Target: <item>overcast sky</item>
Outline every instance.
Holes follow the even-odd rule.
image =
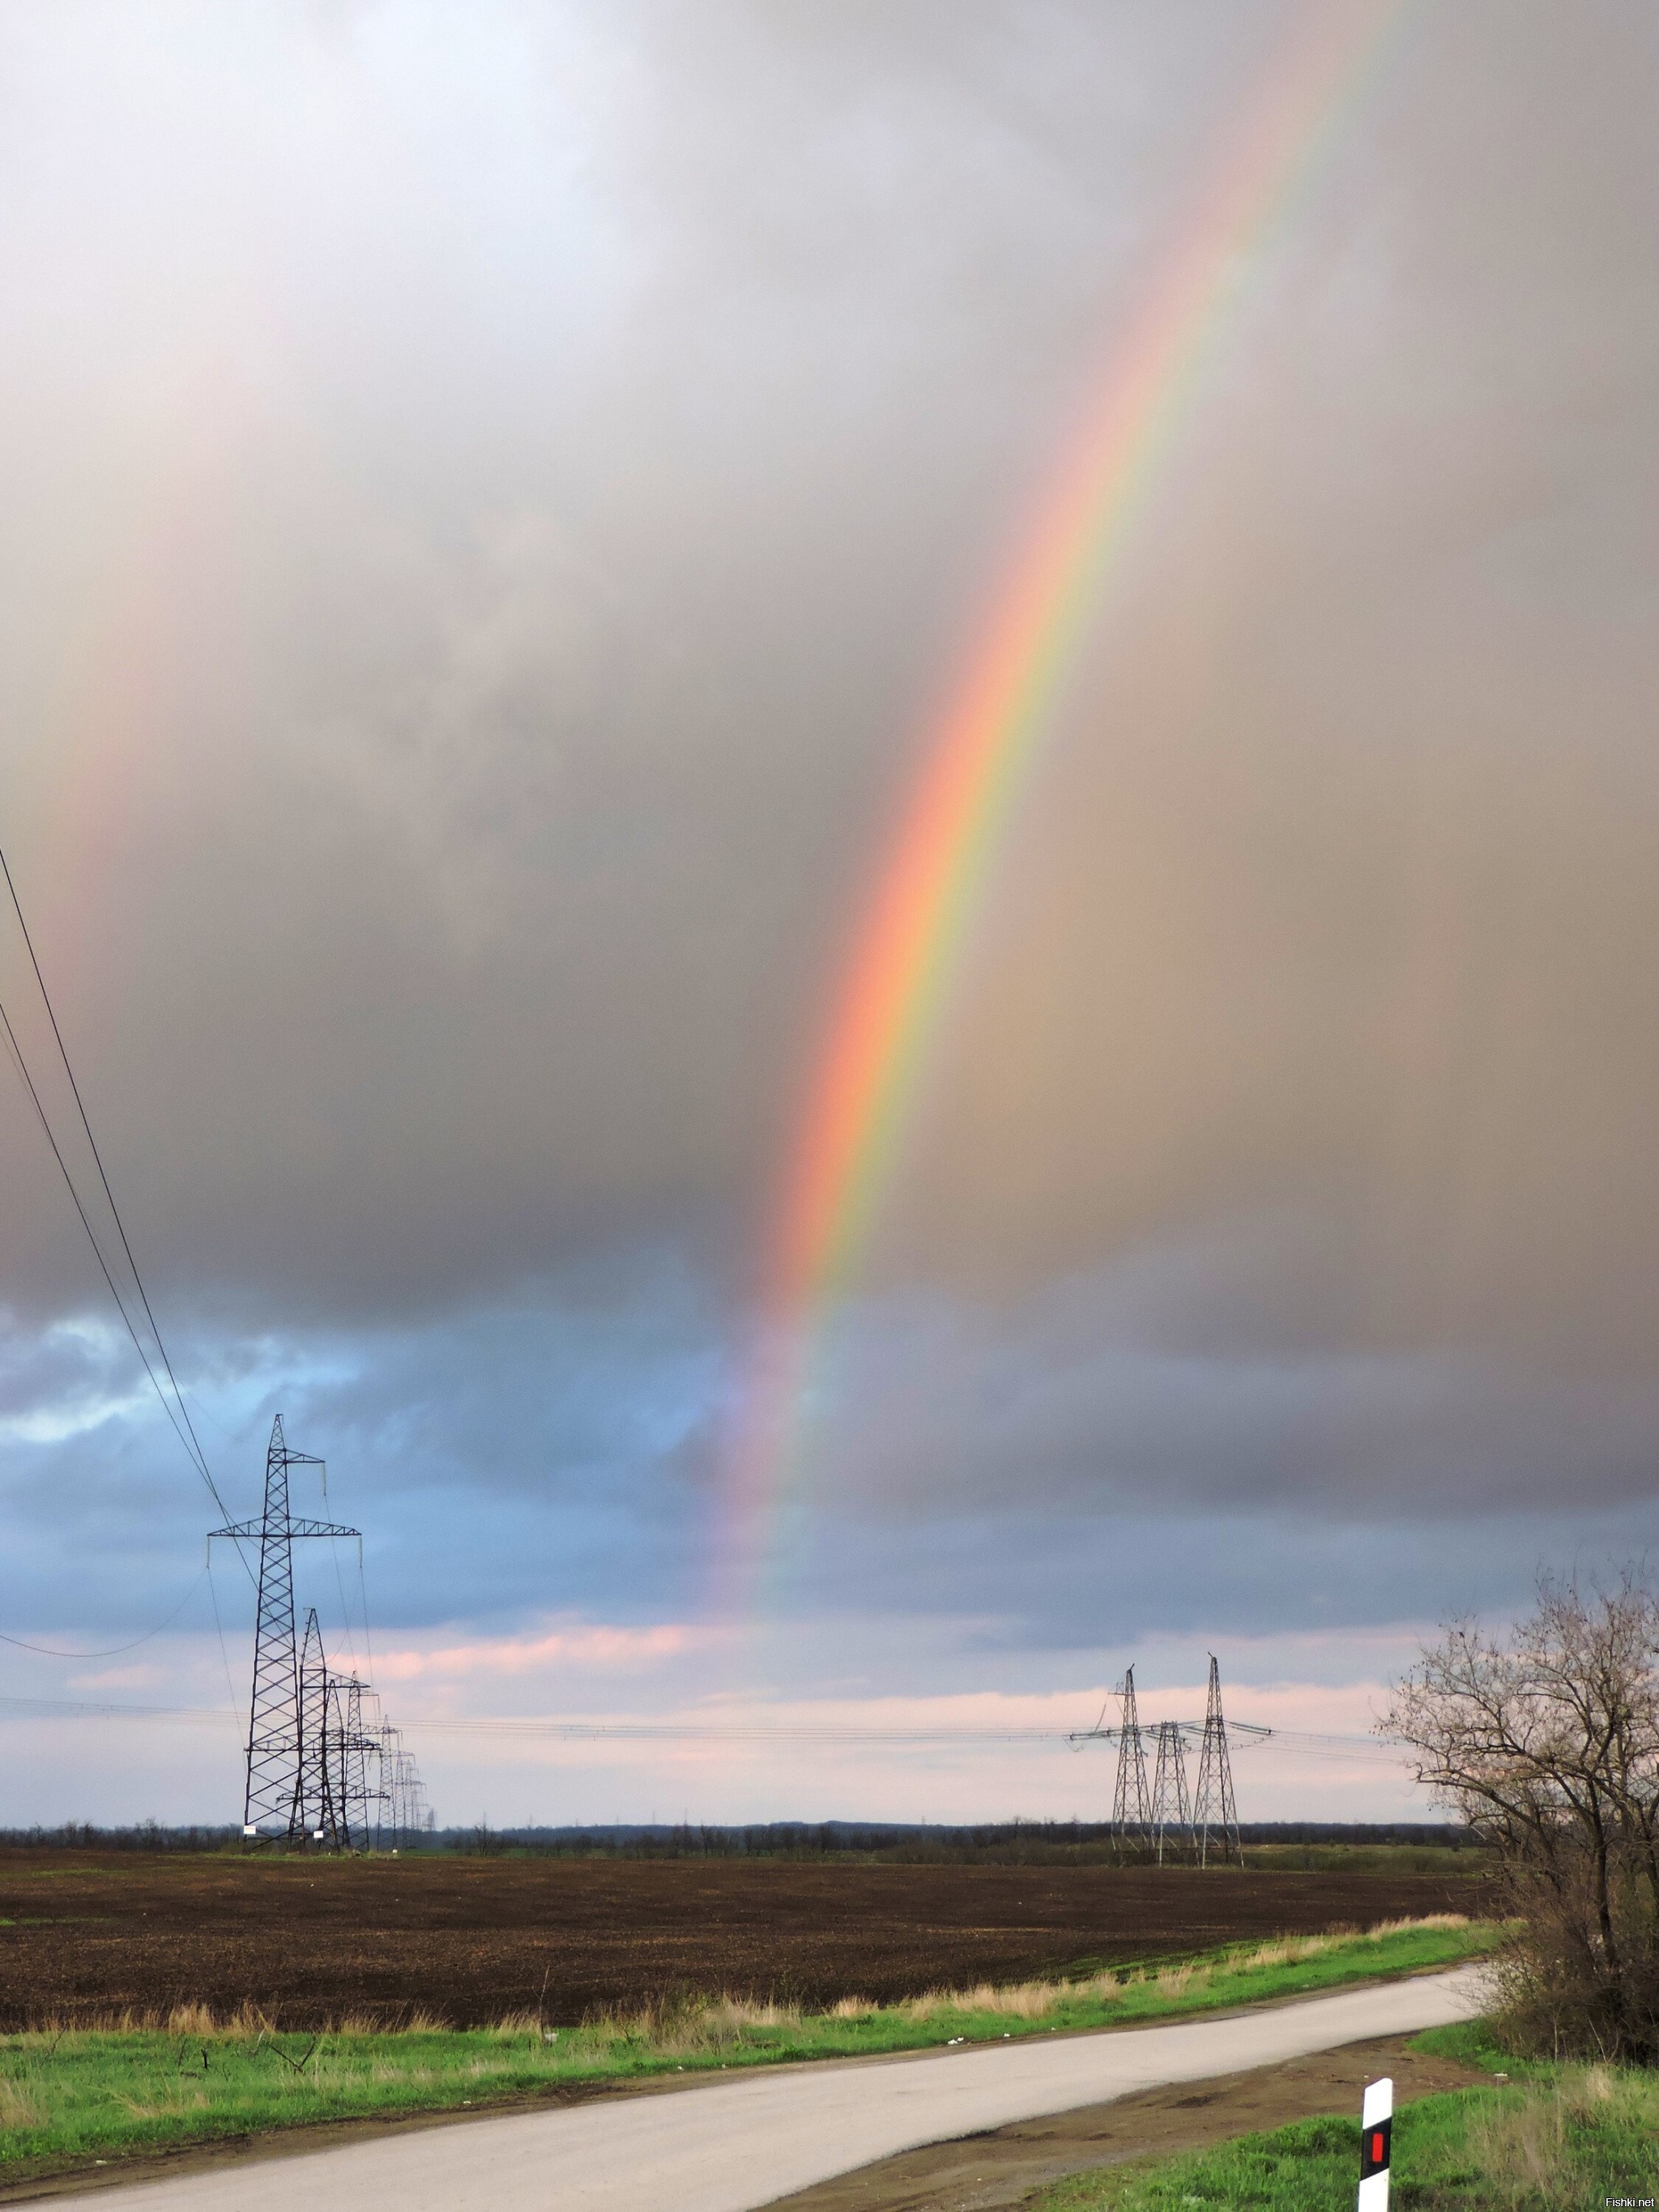
[[[1361,1730],[1379,1687],[1445,1613],[1521,1604],[1537,1567],[1626,1559],[1659,1536],[1659,20],[1646,0],[1437,0],[1407,9],[1284,223],[1256,256],[1001,845],[898,1175],[830,1345],[756,1622],[711,1610],[720,1487],[771,1194],[836,975],[928,721],[1073,421],[1103,383],[1211,167],[1306,20],[1279,0],[817,0],[811,5],[269,0],[246,6],[9,0],[0,33],[0,830],[112,1182],[226,1502],[254,1511],[271,1413],[331,1466],[330,1511],[365,1528],[368,1607],[386,1699],[398,1714],[702,1711],[826,1701],[1085,1724],[1125,1663],[1185,1711],[1218,1650],[1242,1714]],[[66,1648],[167,1634],[106,1663],[0,1656],[0,1695],[228,1706],[242,1697],[252,1607],[232,1559],[196,1582],[212,1505],[143,1383],[21,1084],[0,1085],[0,1628]],[[1098,1812],[1106,1765],[1062,1753],[742,1759],[623,1747],[514,1750],[417,1737],[443,1818]],[[235,1817],[234,1725],[9,1722],[18,1817]],[[1410,1802],[1389,1769],[1361,1758],[1239,1772],[1245,1814],[1394,1811]],[[1,930],[0,993],[39,1068],[51,1044],[11,927]],[[337,1643],[358,1599],[350,1552],[307,1568]]]

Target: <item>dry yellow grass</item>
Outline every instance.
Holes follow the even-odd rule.
[[[1377,1940],[1393,1934],[1418,1929],[1450,1929],[1465,1928],[1471,1924],[1469,1916],[1449,1911],[1419,1917],[1387,1920],[1376,1923],[1364,1932],[1369,1939]]]
[[[1572,2139],[1575,2124],[1598,2118],[1627,2090],[1606,2067],[1590,2066],[1565,2071],[1548,2092],[1504,2101],[1479,2113],[1470,2124],[1470,2148],[1488,2188],[1500,2203],[1519,2206],[1540,2203],[1565,2205],[1575,2201],[1582,2171]]]
[[[1379,1923],[1362,1933],[1351,1928],[1321,1935],[1277,1938],[1220,1960],[1180,1961],[1146,1969],[1108,1970],[1074,1980],[937,1989],[903,2001],[893,2008],[913,2019],[925,2020],[944,2013],[975,2012],[1032,2020],[1041,2018],[1066,2004],[1084,2001],[1109,2004],[1121,2000],[1129,1985],[1149,1984],[1170,2001],[1200,1991],[1219,1973],[1293,1966],[1354,1940],[1376,1941],[1419,1929],[1449,1929],[1470,1925],[1468,1916],[1443,1913],[1413,1919],[1397,1919]],[[831,2008],[831,2017],[853,2019],[878,2008],[860,1999],[849,1999]]]
[[[9,2130],[43,2126],[47,2118],[46,2105],[34,2082],[28,2076],[0,2078],[0,2129]]]

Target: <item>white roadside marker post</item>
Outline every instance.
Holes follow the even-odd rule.
[[[1366,2086],[1363,2097],[1361,2157],[1357,2212],[1388,2212],[1393,2106],[1393,2081],[1386,2077]]]

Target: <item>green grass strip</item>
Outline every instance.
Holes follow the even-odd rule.
[[[271,2033],[253,2013],[216,2021],[201,2008],[179,2008],[164,2026],[65,2028],[0,2038],[0,2177],[10,2181],[46,2171],[309,2123],[474,2106],[643,2076],[904,2051],[961,2041],[989,2041],[1166,2019],[1247,2003],[1318,1993],[1360,1980],[1449,1966],[1490,1948],[1497,1929],[1443,1916],[1357,1935],[1285,1938],[1147,1967],[1101,1969],[1069,1980],[945,1991],[881,2007],[853,1997],[823,2013],[730,1999],[679,1998],[637,2014],[552,2031],[524,2016],[472,2032],[418,2025],[393,2033],[349,2021],[320,2036]]]
[[[1601,2067],[1533,2065],[1474,2047],[1480,2031],[1438,2031],[1419,2041],[1516,2075],[1510,2085],[1431,2096],[1403,2106],[1395,2115],[1392,2149],[1393,2202],[1401,2212],[1565,2212],[1565,2208],[1651,2204],[1655,2195],[1655,2131],[1659,2126],[1659,2077]],[[1030,2200],[1029,2212],[1202,2212],[1211,2208],[1250,2208],[1250,2212],[1327,2212],[1354,2203],[1358,2163],[1358,2115],[1306,2120],[1267,2134],[1244,2136],[1206,2152],[1075,2175]]]

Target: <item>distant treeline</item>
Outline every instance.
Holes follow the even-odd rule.
[[[485,1826],[437,1831],[428,1848],[471,1854],[629,1858],[822,1858],[854,1856],[908,1863],[1039,1860],[1050,1857],[1109,1859],[1115,1852],[1110,1823],[1016,1821],[966,1826],[831,1821],[818,1823],[781,1822],[747,1826],[626,1824],[495,1829]],[[1424,1823],[1354,1824],[1281,1822],[1244,1825],[1239,1832],[1246,1845],[1475,1850],[1476,1839],[1460,1826]]]
[[[968,1826],[831,1821],[817,1823],[781,1822],[744,1826],[628,1824],[492,1828],[486,1824],[439,1830],[404,1842],[404,1850],[462,1855],[635,1859],[823,1858],[856,1856],[910,1863],[1032,1863],[1049,1859],[1109,1859],[1114,1853],[1109,1823],[1018,1821]],[[106,1827],[81,1823],[0,1830],[0,1848],[198,1852],[243,1849],[240,1826],[168,1826],[148,1820],[134,1826]],[[1243,1825],[1239,1832],[1245,1845],[1311,1849],[1479,1850],[1469,1831],[1450,1824],[1275,1822]]]
[[[172,1826],[145,1821],[132,1826],[106,1827],[84,1823],[66,1823],[57,1826],[0,1829],[0,1848],[110,1850],[149,1852],[198,1852],[218,1850],[241,1841],[240,1825]]]

